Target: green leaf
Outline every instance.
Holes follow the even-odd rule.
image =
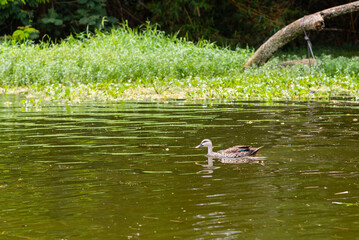
[[[58,26],[62,25],[63,23],[64,22],[60,19],[55,19],[54,22],[55,25]]]
[[[86,17],[84,17],[79,20],[79,24],[87,25],[89,21],[90,20]]]
[[[40,23],[41,22],[45,24],[48,24],[50,22],[49,18],[43,17],[45,18],[40,19]]]

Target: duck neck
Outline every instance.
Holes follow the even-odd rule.
[[[213,151],[213,147],[212,146],[208,146],[208,155],[212,155]]]

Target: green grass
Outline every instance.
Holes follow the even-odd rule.
[[[204,41],[195,44],[175,36],[167,36],[150,25],[141,30],[131,29],[126,26],[113,30],[109,33],[81,34],[56,43],[43,42],[39,44],[26,43],[20,44],[7,41],[0,43],[0,86],[4,92],[21,92],[27,94],[29,99],[61,100],[70,101],[107,100],[157,98],[194,98],[261,99],[265,100],[282,99],[308,99],[329,98],[344,95],[354,97],[359,97],[358,83],[359,57],[332,57],[324,51],[317,58],[323,63],[318,71],[305,66],[295,66],[281,69],[273,67],[285,60],[304,58],[303,54],[299,55],[289,54],[279,54],[262,67],[243,70],[242,67],[253,51],[246,49],[219,48],[214,44]]]

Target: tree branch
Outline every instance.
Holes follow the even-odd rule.
[[[283,28],[266,41],[252,56],[246,63],[243,68],[246,68],[254,64],[259,66],[266,62],[270,59],[274,52],[303,33],[302,27],[306,30],[313,30],[320,31],[325,27],[324,20],[327,19],[334,18],[334,17],[352,12],[359,11],[359,1],[354,2],[338,6],[321,11],[304,17],[297,20]]]

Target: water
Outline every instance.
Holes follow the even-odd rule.
[[[21,108],[19,96],[2,96],[0,104],[1,131],[0,146],[0,235],[2,239],[248,239],[359,239],[359,120],[359,104],[340,102],[321,103],[303,102],[245,102],[225,103],[207,102],[187,103],[180,101],[161,103],[142,102],[96,103],[77,106],[55,106],[51,105],[35,108]],[[203,138],[211,138],[217,151],[238,144],[264,145],[259,157],[245,163],[222,163],[215,159],[212,166],[205,157],[206,149],[194,149]]]

